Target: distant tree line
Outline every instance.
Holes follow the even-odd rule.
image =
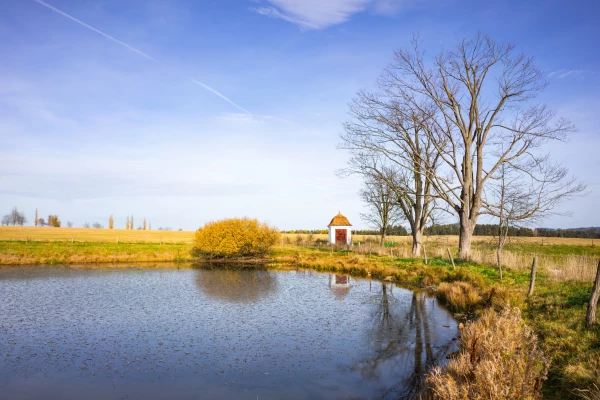
[[[459,235],[460,231],[460,228],[458,224],[448,224],[444,225],[434,225],[425,229],[426,235],[434,236],[437,235]],[[476,224],[474,231],[474,236],[497,236],[499,228],[497,224]],[[521,227],[508,227],[508,236],[512,236],[531,237],[536,236],[533,229]]]
[[[2,217],[2,225],[10,225],[17,226],[15,225],[23,226],[27,221],[27,220],[24,213],[19,211],[15,206],[10,213]]]
[[[313,230],[307,229],[299,229],[297,230],[284,230],[280,231],[280,233],[293,234],[327,234],[329,230],[325,229],[311,229]]]
[[[406,228],[400,225],[396,225],[392,226],[391,225],[387,227],[385,234],[391,236],[408,236],[409,234]],[[371,229],[372,230],[365,229],[361,230],[353,230],[352,233],[356,235],[381,235],[381,230]]]
[[[508,227],[508,236],[519,237],[552,237],[575,238],[600,238],[600,228],[586,228],[564,229],[537,228],[533,229],[522,227]],[[434,225],[425,229],[425,234],[430,236],[443,235],[459,235],[460,229],[459,224],[447,224],[445,225]],[[475,236],[497,236],[499,228],[497,224],[479,224],[475,226],[474,233]]]
[[[545,237],[552,237],[575,238],[585,238],[600,239],[600,227],[596,228],[589,228],[567,229],[558,229],[540,228],[536,229],[536,236]]]

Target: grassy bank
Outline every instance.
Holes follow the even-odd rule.
[[[191,245],[183,243],[138,243],[76,242],[34,242],[12,241],[0,241],[0,265],[55,264],[100,263],[120,263],[143,262],[172,261],[190,260]]]

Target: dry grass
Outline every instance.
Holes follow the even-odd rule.
[[[593,245],[600,246],[600,240],[596,239],[574,238],[539,237],[510,237],[507,245],[534,245],[553,246],[557,245],[570,246],[583,246],[590,247]],[[428,236],[424,237],[424,244],[429,247],[458,247],[458,235],[444,235],[442,236]],[[328,240],[328,234],[282,234],[283,238],[289,238],[290,243],[295,243],[297,237],[308,240],[309,236],[314,240]],[[386,242],[394,242],[400,245],[410,245],[412,242],[412,236],[386,236]],[[473,244],[496,244],[496,238],[489,236],[473,236]],[[370,235],[352,235],[353,242],[364,242],[370,240],[378,243],[378,236]]]
[[[480,306],[482,302],[482,298],[476,288],[469,283],[460,281],[449,283],[444,282],[439,285],[436,294],[436,296],[449,307],[452,311],[459,312],[470,311]]]
[[[498,313],[490,309],[486,310],[477,321],[468,323],[462,330],[459,354],[443,368],[437,367],[427,376],[424,399],[460,400],[465,399],[475,400],[482,399],[538,399],[542,381],[545,377],[549,363],[537,345],[537,338],[531,329],[523,323],[519,309],[513,308]]]

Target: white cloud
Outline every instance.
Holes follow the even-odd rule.
[[[560,69],[562,70],[558,70],[550,72],[547,76],[549,78],[553,78],[564,79],[562,78],[581,76],[585,73],[581,70],[572,70]]]
[[[396,0],[379,0],[375,2],[372,0],[267,0],[273,6],[253,8],[253,10],[258,13],[269,17],[278,18],[291,22],[307,29],[323,29],[327,27],[345,22],[354,14],[364,11],[370,4],[377,3],[392,3]]]

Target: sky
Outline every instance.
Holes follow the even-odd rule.
[[[358,90],[372,88],[377,77],[392,60],[394,50],[408,45],[413,34],[418,34],[432,54],[480,31],[498,41],[511,43],[534,60],[546,75],[548,86],[539,99],[578,126],[568,143],[551,144],[546,149],[574,175],[588,184],[587,195],[562,204],[560,211],[571,216],[550,216],[540,225],[557,228],[600,226],[600,172],[598,152],[600,145],[600,50],[600,3],[595,1],[531,0],[478,1],[464,0],[83,0],[0,0],[0,212],[3,216],[15,206],[24,211],[31,225],[36,207],[42,217],[53,213],[77,226],[98,221],[106,226],[109,214],[114,214],[116,228],[124,228],[126,217],[133,214],[137,224],[145,217],[154,227],[193,230],[210,221],[231,217],[252,216],[282,229],[325,229],[332,217],[340,210],[357,229],[366,227],[359,214],[365,210],[358,196],[360,177],[338,178],[336,171],[345,167],[349,154],[337,149],[343,122],[349,120],[348,105]]]

